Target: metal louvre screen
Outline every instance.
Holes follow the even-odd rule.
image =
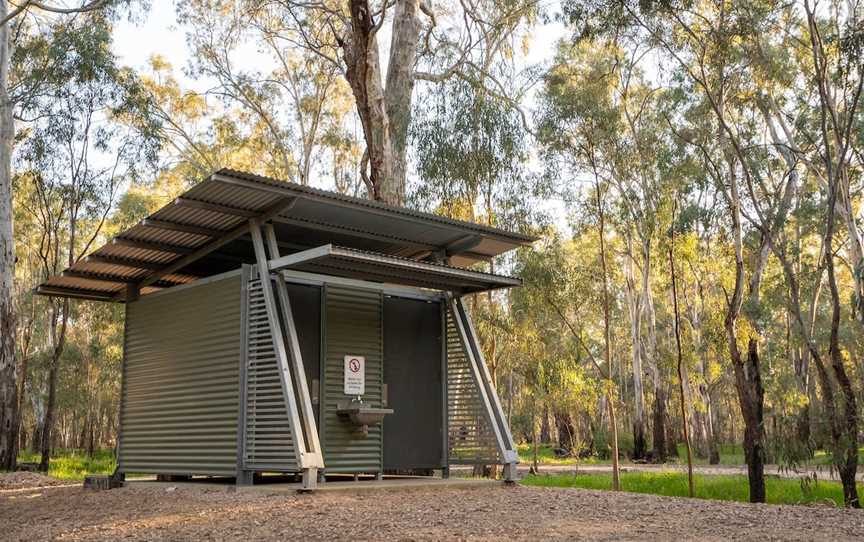
[[[244,468],[251,470],[298,471],[294,448],[294,442],[283,391],[282,384],[266,311],[260,279],[250,281],[247,291],[248,299],[248,354],[246,370],[246,432],[243,458]]]
[[[501,462],[494,432],[467,354],[453,319],[451,311],[447,310],[447,415],[448,437],[448,462],[452,464],[490,464]]]
[[[127,305],[126,332],[124,350],[124,382],[121,400],[120,471],[134,473],[235,475],[237,459],[237,424],[240,386],[239,369],[241,339],[240,280],[235,276],[171,292],[144,297]]]

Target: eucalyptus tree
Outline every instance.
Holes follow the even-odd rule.
[[[654,254],[663,222],[667,220],[672,185],[684,185],[686,180],[672,172],[672,148],[662,111],[663,90],[653,86],[646,81],[639,64],[641,58],[652,53],[650,47],[637,45],[627,50],[621,49],[616,56],[618,84],[614,91],[615,108],[621,119],[622,134],[615,142],[614,181],[618,187],[620,205],[628,241],[628,259],[633,260],[632,241],[628,238],[635,233],[639,246],[641,288],[634,312],[636,320],[633,348],[633,372],[637,406],[641,399],[641,370],[643,361],[651,373],[653,386],[652,454],[655,461],[663,461],[668,453],[675,453],[675,443],[671,440],[667,442],[666,429],[668,386],[668,372],[661,360],[658,349],[657,322],[653,277],[655,273]]]
[[[415,152],[416,169],[420,181],[410,187],[409,198],[414,205],[436,209],[448,216],[484,222],[494,226],[525,230],[535,225],[544,218],[531,208],[531,201],[544,194],[544,183],[530,176],[526,168],[529,150],[526,141],[527,134],[516,112],[496,98],[461,80],[451,80],[423,93],[424,98],[415,108],[410,142]]]
[[[194,55],[190,67],[193,76],[217,82],[203,97],[216,96],[229,108],[240,110],[233,122],[245,124],[247,138],[259,140],[266,160],[257,169],[264,173],[304,184],[310,183],[314,165],[320,162],[323,149],[333,140],[333,135],[341,130],[351,109],[350,90],[337,71],[336,66],[321,56],[296,44],[299,37],[293,21],[281,7],[269,3],[245,0],[225,1],[217,0],[187,0],[178,4],[178,19],[187,29],[188,43]],[[248,50],[253,47],[259,51],[259,61],[253,64],[247,61]]]
[[[128,0],[85,0],[71,5],[57,2],[25,0],[17,3],[1,0],[0,5],[0,468],[13,468],[16,461],[16,428],[17,366],[15,356],[15,316],[13,300],[13,282],[15,274],[15,256],[13,226],[12,191],[12,162],[16,136],[15,115],[16,108],[24,101],[38,94],[44,79],[13,62],[17,40],[26,34],[21,32],[26,16],[38,21],[46,17],[50,20],[62,19],[77,14],[112,8],[117,5],[128,3]]]
[[[569,336],[568,354],[558,353],[559,362],[571,363],[576,362],[592,367],[596,379],[600,381],[592,397],[599,399],[609,414],[609,437],[601,445],[609,445],[613,466],[613,489],[620,490],[616,387],[612,375],[611,340],[612,308],[610,298],[610,283],[613,279],[608,266],[604,227],[606,203],[602,191],[594,191],[584,200],[586,218],[594,223],[581,223],[572,241],[565,242],[553,237],[544,241],[545,246],[532,253],[522,254],[517,265],[520,274],[526,278],[524,286],[515,299],[517,306],[530,305],[536,314],[547,314],[544,327],[551,332],[550,319],[558,322],[553,337]],[[602,321],[591,309],[599,304],[604,307]],[[568,389],[566,378],[555,379],[554,383]],[[598,271],[603,277],[599,284],[597,280]],[[587,258],[580,256],[590,254]]]
[[[615,59],[606,56],[584,73],[573,73],[572,69],[576,64],[564,60],[558,61],[545,78],[545,87],[538,119],[538,139],[541,144],[541,153],[549,173],[556,177],[565,172],[590,179],[591,202],[587,204],[596,222],[603,289],[601,299],[603,310],[603,365],[582,340],[581,332],[572,324],[558,303],[549,295],[548,302],[554,307],[574,337],[582,343],[600,378],[605,380],[607,404],[610,414],[610,431],[613,435],[613,489],[619,489],[618,466],[618,436],[612,373],[608,267],[606,248],[606,209],[609,204],[613,173],[609,165],[613,159],[610,142],[616,137],[618,118],[610,106],[610,86],[614,86],[613,77],[606,77]],[[579,44],[576,53],[584,59],[592,54],[587,44]],[[575,186],[564,186],[564,190],[573,193],[579,188]],[[573,54],[566,44],[560,56]]]
[[[727,198],[760,239],[743,312],[757,334],[764,333],[766,314],[758,289],[770,254],[780,261],[788,292],[788,309],[798,340],[804,344],[806,355],[794,364],[800,392],[807,396],[808,358],[814,361],[832,443],[832,459],[843,482],[846,505],[860,506],[854,479],[857,468],[858,426],[857,398],[842,354],[841,326],[852,323],[841,318],[842,306],[852,305],[853,320],[859,320],[861,239],[854,208],[857,157],[854,152],[862,89],[861,22],[858,10],[837,2],[818,9],[806,2],[793,4],[767,2],[756,6],[720,4],[703,9],[698,19],[661,9],[685,35],[683,48],[654,31],[705,97],[718,122],[723,150],[737,165],[737,175],[729,175]],[[811,268],[802,257],[801,226],[807,223],[798,208],[815,201],[824,218],[821,227],[821,248]],[[839,233],[838,214],[846,227],[846,247],[853,294],[842,302],[835,262],[834,239]],[[831,315],[827,328],[827,357],[814,340],[817,308],[824,278],[829,288]],[[748,338],[748,368],[758,365],[758,336]],[[813,276],[809,311],[803,310],[801,280]],[[728,73],[720,69],[719,85],[711,74],[710,65],[717,65],[718,52],[722,54],[721,64],[729,64]],[[730,333],[730,347],[737,381],[741,378]],[[718,32],[705,33],[705,21],[713,22]],[[762,34],[747,31],[753,26],[771,30]],[[790,219],[795,221],[794,233],[787,232]],[[725,33],[737,39],[717,39]],[[711,169],[717,171],[719,161],[713,161]],[[761,383],[750,387],[760,393]],[[707,45],[713,38],[716,51]],[[748,410],[742,402],[746,423]]]
[[[836,399],[821,362],[816,358],[828,412],[830,416],[834,463],[840,472],[847,506],[861,507],[857,491],[858,442],[859,416],[855,393],[844,362],[839,339],[842,307],[834,258],[834,240],[838,208],[846,220],[852,263],[852,274],[857,288],[852,303],[863,322],[864,314],[864,247],[853,209],[850,178],[854,175],[852,170],[853,148],[861,137],[853,132],[859,127],[860,108],[864,86],[864,22],[859,5],[832,4],[825,20],[816,15],[816,6],[805,0],[804,5],[811,48],[814,79],[818,90],[818,116],[820,125],[819,152],[827,186],[827,195],[824,237],[825,259],[832,308],[829,357],[834,380],[839,388]]]
[[[508,67],[507,59],[519,52],[520,32],[537,14],[537,2],[520,0],[504,3],[491,1],[471,2],[428,2],[424,0],[401,0],[382,2],[355,0],[339,4],[285,0],[254,0],[253,4],[274,10],[281,9],[291,25],[286,25],[285,39],[298,43],[335,66],[350,86],[366,145],[361,165],[361,173],[371,198],[399,204],[404,200],[408,167],[407,156],[409,129],[412,118],[412,100],[416,81],[437,83],[460,78],[513,106],[518,106],[521,90],[516,84],[518,74]],[[379,34],[389,33],[389,58],[382,62]]]
[[[575,168],[602,175],[614,189],[618,228],[626,242],[626,295],[630,320],[630,348],[632,359],[634,415],[633,423],[634,457],[641,459],[646,456],[646,427],[643,373],[649,370],[653,385],[653,459],[663,461],[669,447],[666,435],[668,372],[659,355],[653,279],[656,265],[653,258],[661,224],[667,211],[671,184],[681,180],[670,172],[671,146],[660,107],[662,91],[649,85],[640,71],[637,60],[651,51],[641,47],[626,49],[610,41],[586,40],[578,44],[560,43],[554,64],[546,78],[538,132],[547,157],[557,154],[569,155]]]
[[[854,202],[860,193],[860,154],[855,153],[860,144],[860,108],[864,86],[864,64],[862,46],[864,24],[857,6],[833,2],[821,8],[805,0],[802,6],[776,8],[777,12],[797,22],[791,38],[783,44],[800,52],[794,56],[799,77],[788,82],[788,92],[766,92],[762,104],[763,113],[770,124],[772,139],[781,150],[790,178],[797,182],[800,168],[814,179],[814,183],[803,185],[802,196],[822,197],[821,248],[812,272],[805,274],[806,264],[800,256],[800,247],[792,246],[788,237],[779,237],[771,246],[781,263],[788,286],[788,306],[799,338],[804,343],[806,356],[814,362],[832,443],[832,459],[843,483],[844,499],[847,506],[860,507],[856,484],[859,421],[858,400],[849,372],[841,339],[842,327],[852,326],[857,333],[861,333],[864,260],[862,254],[862,234],[858,225]],[[827,281],[831,306],[827,355],[815,341],[816,308],[824,277]],[[839,246],[845,248],[853,292],[849,299],[841,299],[835,245],[837,237],[841,238]],[[807,275],[815,276],[809,310],[805,313],[801,299],[802,281]],[[771,44],[757,39],[764,65],[771,67]],[[851,319],[842,318],[843,306],[851,306]]]
[[[155,136],[159,127],[148,119],[148,97],[131,71],[119,67],[110,49],[112,25],[105,17],[95,14],[54,25],[20,46],[18,52],[24,63],[54,66],[40,94],[31,98],[21,108],[22,117],[28,120],[28,127],[16,156],[17,183],[30,185],[32,198],[21,203],[32,216],[41,233],[37,256],[42,280],[79,260],[99,238],[124,184],[134,180],[141,169],[156,162],[159,141]],[[70,319],[70,300],[51,298],[46,301],[51,354],[44,417],[41,423],[41,468],[47,471],[52,441],[51,437],[56,410],[58,377]]]
[[[774,171],[775,163],[770,160],[771,150],[766,147],[754,97],[755,78],[746,45],[755,29],[769,23],[770,11],[723,0],[697,4],[664,1],[638,4],[617,0],[587,4],[577,0],[569,4],[574,22],[579,22],[583,32],[625,30],[657,44],[671,62],[677,79],[693,104],[688,119],[686,110],[673,117],[670,124],[677,136],[697,148],[728,209],[728,226],[735,250],[735,280],[727,306],[725,324],[729,354],[741,411],[745,422],[744,445],[748,469],[751,501],[760,502],[765,500],[764,471],[765,454],[764,431],[764,396],[759,355],[764,319],[762,314],[761,287],[773,240],[786,222],[794,189],[792,180]],[[745,239],[750,228],[759,235],[752,258],[745,256]],[[741,351],[740,334],[745,334],[746,353]],[[740,325],[743,316],[746,326]]]

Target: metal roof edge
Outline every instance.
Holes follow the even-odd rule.
[[[209,175],[206,179],[218,182],[226,178],[257,183],[285,191],[355,206],[382,211],[392,214],[436,222],[445,226],[467,229],[515,242],[525,246],[537,241],[539,237],[505,230],[472,222],[453,219],[427,212],[388,204],[377,201],[340,194],[336,192],[311,187],[269,177],[227,168],[220,168]]]

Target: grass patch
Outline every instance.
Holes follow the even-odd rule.
[[[567,465],[586,464],[611,465],[611,459],[602,459],[596,456],[590,456],[586,458],[564,457],[557,457],[554,453],[555,446],[550,444],[540,444],[538,448],[538,462],[543,465]],[[744,456],[742,446],[735,444],[725,444],[720,446],[720,465],[727,466],[739,466],[744,465]],[[533,446],[529,444],[518,444],[517,449],[521,463],[530,465],[533,461]],[[684,444],[680,444],[678,448],[679,454],[678,458],[670,458],[669,462],[686,464],[686,449]],[[694,464],[701,465],[708,465],[708,459],[694,458]],[[622,463],[631,463],[625,459],[622,453]]]
[[[593,456],[587,458],[565,457],[557,457],[554,452],[555,447],[550,444],[542,444],[538,446],[538,463],[546,465],[564,465],[587,464],[611,464],[611,460],[603,460]],[[517,450],[521,463],[530,465],[533,461],[533,444],[517,444]]]
[[[813,462],[818,465],[827,466],[833,465],[833,455],[831,452],[824,450],[817,450],[814,455]],[[860,447],[858,455],[858,461],[859,465],[864,464],[864,447]]]
[[[718,446],[720,461],[718,465],[723,466],[740,466],[745,464],[743,448],[740,444],[722,444]],[[678,462],[682,464],[686,464],[686,444],[678,444]],[[694,452],[694,465],[709,465],[709,459],[696,457]]]
[[[95,451],[94,457],[89,457],[83,450],[57,450],[50,460],[48,475],[63,480],[82,480],[86,474],[112,474],[116,466],[113,449]],[[40,459],[39,454],[23,450],[18,457],[19,462],[39,463]]]
[[[768,477],[766,481],[766,501],[772,504],[830,504],[836,506],[843,506],[842,486],[838,483],[829,481],[807,482],[799,480]],[[651,473],[645,472],[621,472],[621,486],[624,491],[657,495],[686,497],[688,493],[686,473],[670,472]],[[716,475],[695,475],[696,498],[705,499],[745,502],[749,502],[749,490],[746,476]],[[610,490],[612,482],[611,473],[593,474],[528,475],[521,482],[526,485],[544,487],[578,488],[600,490]],[[864,491],[864,485],[859,485],[859,491]]]

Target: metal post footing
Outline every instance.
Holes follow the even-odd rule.
[[[318,478],[318,468],[308,468],[303,470],[302,475],[302,486],[297,492],[304,493],[308,493],[313,491],[317,488]]]
[[[505,484],[510,485],[515,484],[518,478],[517,469],[517,463],[506,463],[503,467],[503,476]]]

